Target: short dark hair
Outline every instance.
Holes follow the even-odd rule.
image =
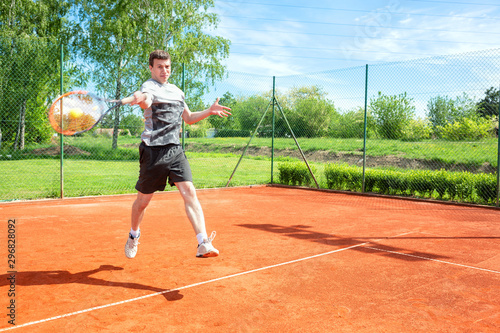
[[[152,66],[154,65],[154,59],[170,60],[171,58],[169,53],[165,51],[161,50],[156,50],[152,52],[151,51],[149,58],[149,65]]]

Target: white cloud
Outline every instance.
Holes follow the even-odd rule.
[[[297,68],[293,68],[293,64],[286,62],[284,62],[280,59],[273,59],[272,57],[268,57],[251,55],[236,54],[227,60],[227,67],[234,71],[256,74],[257,75],[280,76],[297,74],[302,73]]]
[[[356,0],[339,4],[324,0],[311,0],[305,3],[297,0],[288,0],[284,3],[292,6],[272,6],[283,2],[261,1],[268,6],[242,2],[216,1],[215,12],[219,13],[221,21],[217,30],[212,33],[232,41],[231,54],[225,62],[229,71],[265,76],[254,82],[240,77],[233,80],[242,88],[262,84],[265,92],[269,87],[269,77],[297,75],[297,85],[311,82],[298,74],[315,73],[339,69],[358,68],[367,64],[371,65],[432,57],[429,61],[436,62],[435,67],[429,66],[427,76],[438,75],[440,56],[494,48],[500,46],[500,6],[479,6],[423,2],[406,2],[379,0],[370,1]],[[337,99],[351,89],[356,91],[364,82],[351,83],[346,75],[346,89],[338,92],[332,90],[331,94]],[[419,109],[423,109],[429,96],[440,88],[437,87],[419,100]],[[316,10],[311,7],[331,8],[338,7],[338,10]],[[339,88],[339,84],[330,83],[333,90]],[[311,75],[320,81],[310,81],[324,84],[317,75]],[[448,89],[463,91],[466,86]],[[352,100],[353,105],[359,103],[357,96]],[[284,84],[284,79],[278,79],[279,85]],[[345,99],[348,106],[351,99]],[[400,87],[390,87],[396,91]],[[409,67],[415,62],[408,62]]]

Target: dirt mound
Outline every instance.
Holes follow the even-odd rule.
[[[44,155],[55,156],[60,155],[60,146],[49,146],[51,147],[43,148],[39,148],[32,151],[32,154],[37,155]],[[89,156],[92,155],[88,152],[74,146],[68,145],[64,145],[64,154],[67,155],[82,155]]]

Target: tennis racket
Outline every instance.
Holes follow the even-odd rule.
[[[122,105],[131,103],[135,97],[130,96],[120,100],[110,100],[99,97],[86,91],[81,90],[68,92],[56,98],[50,107],[48,114],[49,121],[54,130],[59,133],[70,136],[79,134],[90,130],[96,126],[110,111]]]

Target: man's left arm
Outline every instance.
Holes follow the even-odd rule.
[[[232,110],[228,107],[219,105],[219,97],[208,109],[201,111],[195,112],[191,112],[187,106],[184,109],[182,116],[183,120],[188,124],[192,124],[202,120],[212,115],[217,115],[220,117],[227,117],[232,114],[228,111]]]

